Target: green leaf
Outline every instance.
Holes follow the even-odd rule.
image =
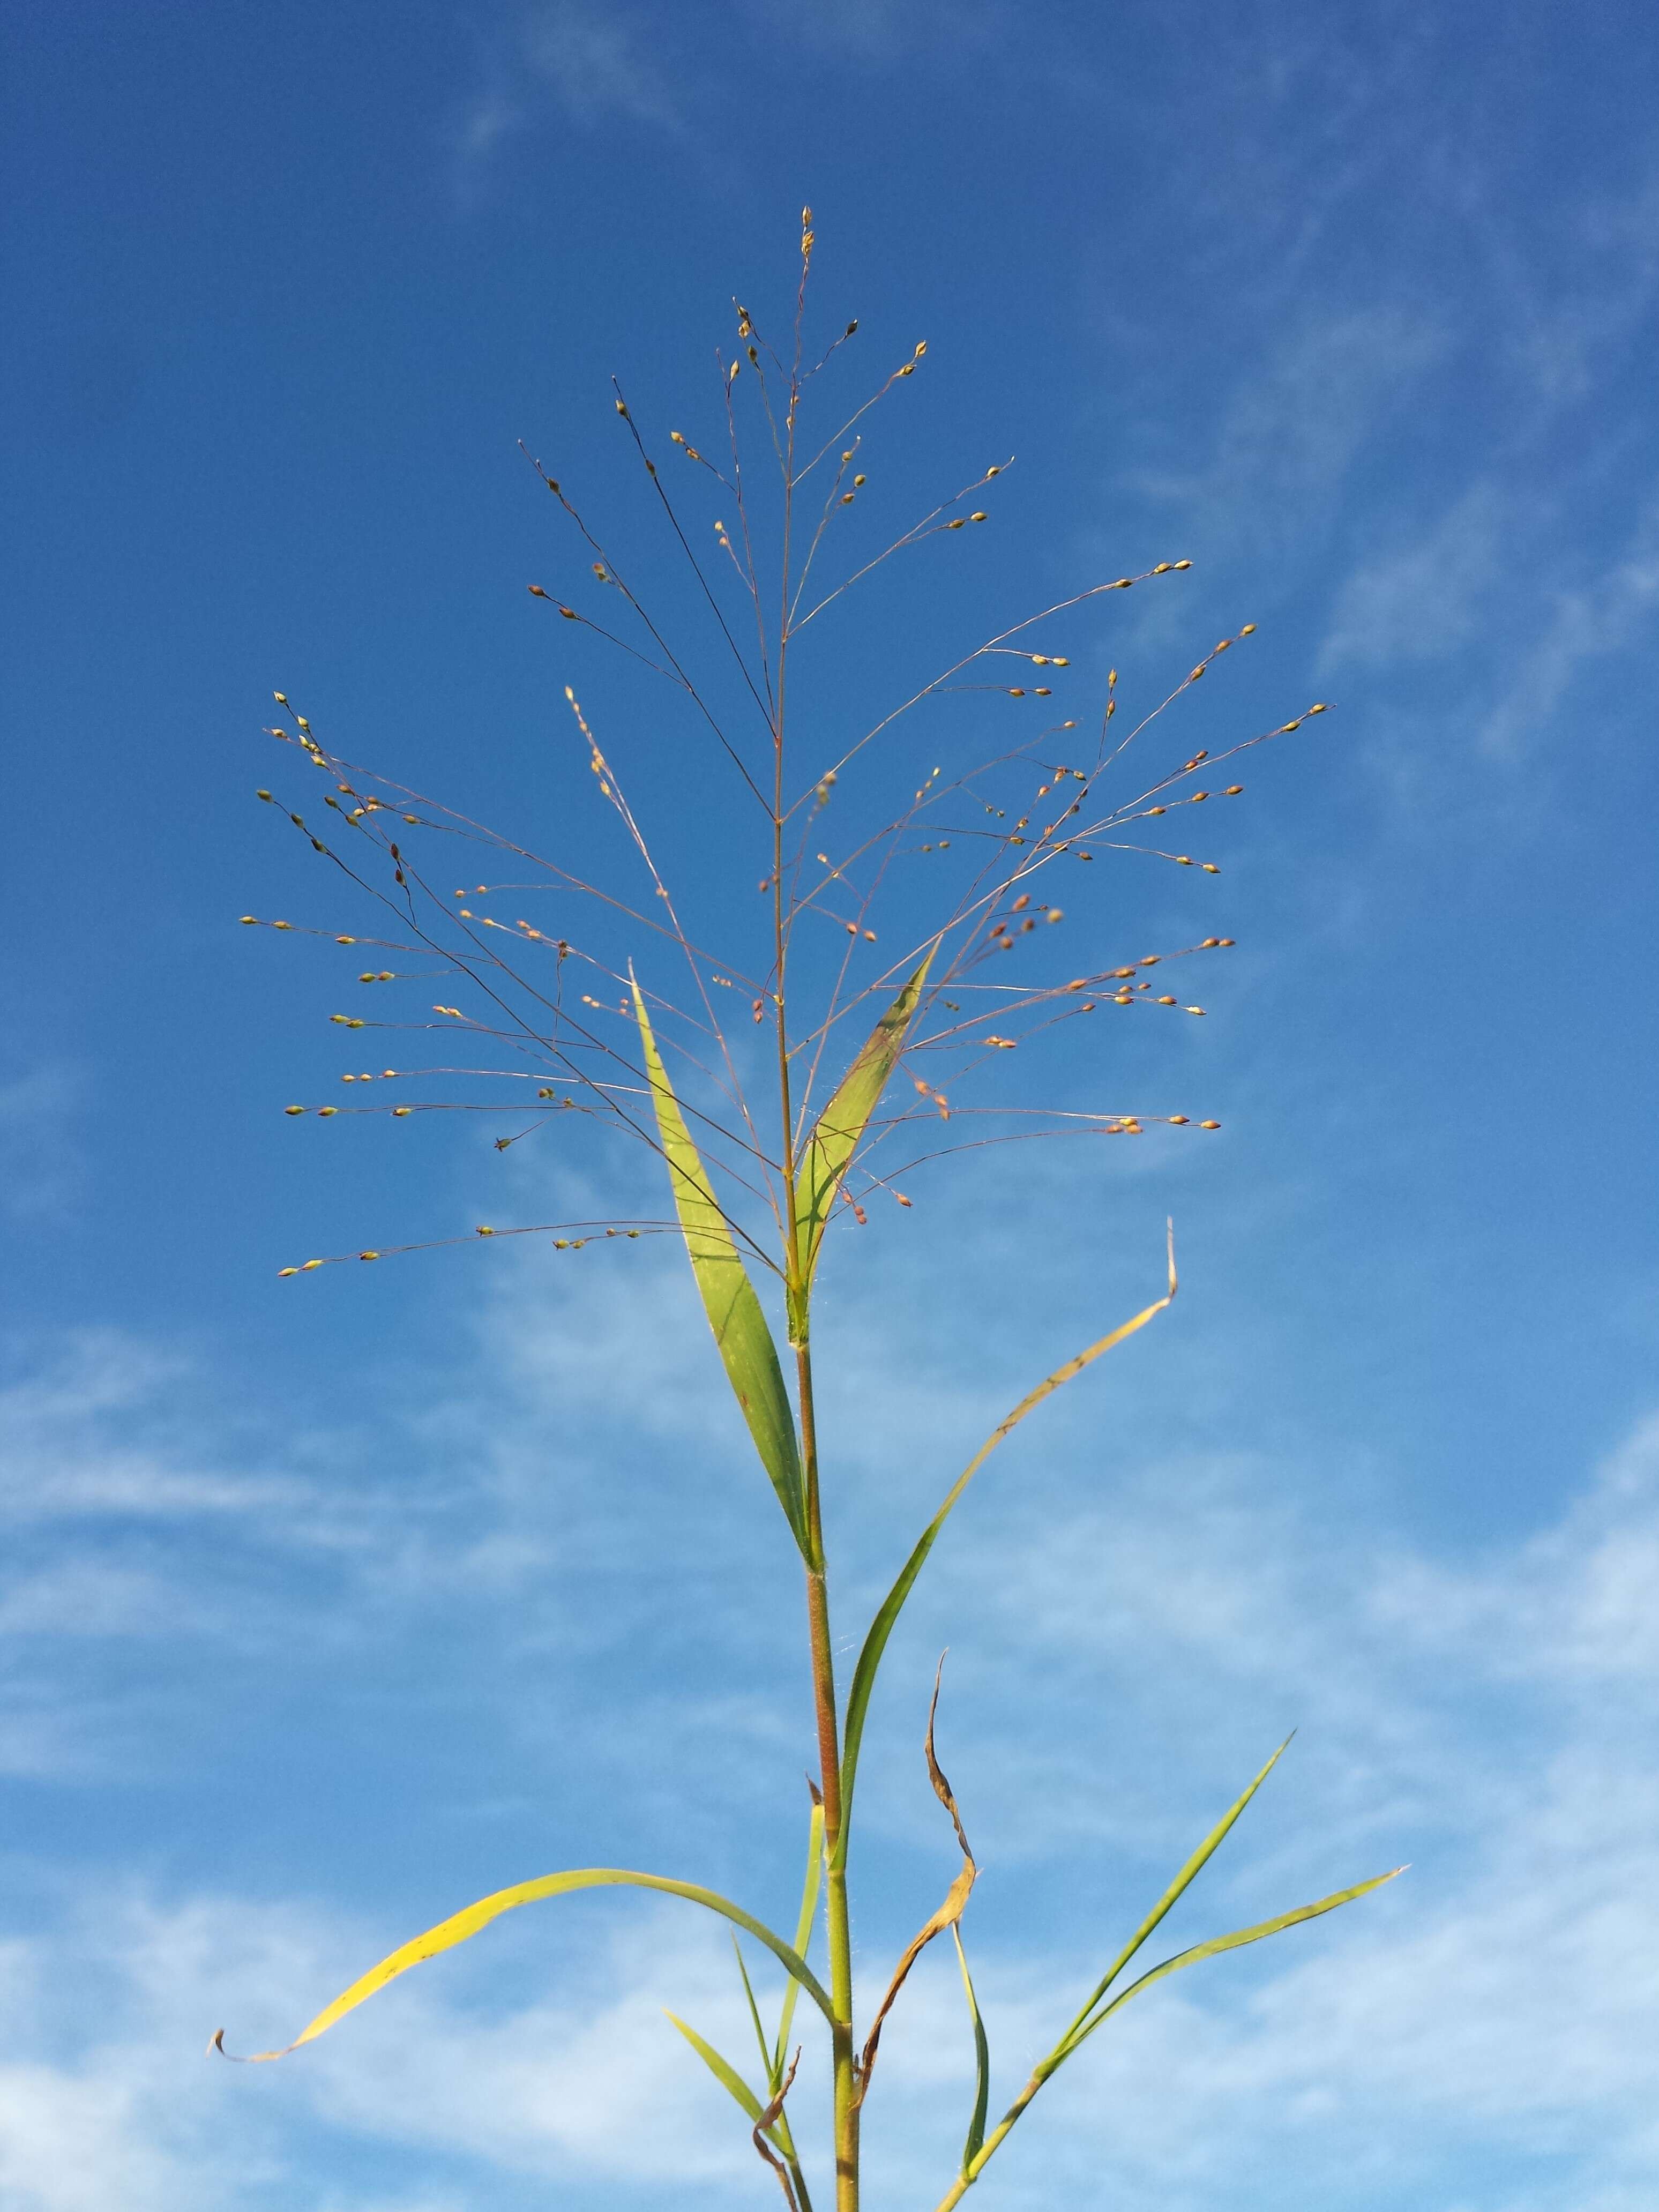
[[[976,2063],[976,2090],[975,2101],[963,2154],[962,2172],[966,2176],[983,2142],[988,2107],[989,2080],[988,2043],[957,1926],[951,1929],[973,2027]]]
[[[951,2212],[1005,2140],[1045,2082],[1108,2017],[1146,1989],[1168,1975],[1201,1960],[1254,1942],[1329,1911],[1370,1893],[1407,1870],[1402,1867],[1263,1923],[1212,1939],[1170,1958],[1146,1973],[1089,2020],[1080,2016],[1048,2056],[1038,2063],[1016,2100],[981,2148],[964,2165],[963,2172],[941,2200],[937,2212]]]
[[[1159,1979],[1190,1965],[1256,1942],[1332,1911],[1380,1887],[1407,1869],[1401,1867],[1258,1924],[1210,1940],[1170,1958],[1140,1977],[1066,2041],[1055,2063],[1067,2056],[1109,2015]]]
[[[824,1814],[821,1800],[814,1802],[809,1823],[809,1845],[802,1899],[793,1948],[804,1959],[807,1955],[822,1877]],[[770,2066],[770,2076],[774,2087],[782,2078],[785,2057],[799,1985],[792,1979],[786,1988],[781,2020]]]
[[[732,1936],[732,1948],[743,1984],[751,2022],[768,2085],[769,2095],[777,2085],[772,2077],[772,2054],[760,2016],[758,2007],[738,1937],[734,1931]],[[793,1990],[796,1985],[792,1982],[787,1985]]]
[[[1291,1739],[1287,1737],[1237,1801],[1185,1863],[1088,1999],[1060,2040],[1063,2046],[1069,2044],[1114,1982],[1208,1862],[1280,1759]]]
[[[751,2120],[761,2118],[761,2100],[730,2060],[723,2058],[713,2044],[706,2044],[696,2028],[689,2028],[678,2013],[672,2013],[664,2005],[664,2020],[671,2020],[717,2081],[742,2106]]]
[[[930,951],[881,1018],[843,1079],[820,1115],[805,1146],[796,1178],[797,1246],[801,1284],[810,1285],[824,1231],[838,1189],[905,1045],[933,952]]]
[[[665,2014],[685,2039],[753,2123],[759,2123],[763,2108],[761,2101],[732,2065],[689,2025],[665,2008]]]
[[[493,1893],[409,1942],[374,1966],[320,2012],[287,2047],[251,2055],[246,2063],[276,2060],[317,2038],[378,1990],[414,1966],[469,1939],[506,1911],[557,1895],[599,1887],[629,1886],[678,1895],[722,1916],[763,1943],[813,1999],[833,2027],[836,2020],[830,1999],[801,1957],[775,1933],[733,1903],[709,1889],[667,1877],[616,1869],[586,1869],[558,1872]],[[222,2029],[211,2046],[223,2051]]]
[[[738,1939],[733,1931],[732,1941],[768,2086],[769,2097],[775,2094],[783,2076],[781,2066],[774,2072],[772,2057]],[[775,2123],[763,2130],[793,2164],[796,2153],[787,2119],[780,2110]],[[752,2116],[759,2125],[763,2116],[758,2107]],[[792,1993],[797,1985],[791,1980],[787,1985]]]
[[[677,1210],[696,1279],[722,1360],[760,1457],[804,1556],[809,1551],[802,1476],[794,1422],[775,1344],[761,1305],[669,1080],[637,983],[631,986],[663,1152],[668,1165]]]
[[[836,1863],[844,1863],[850,1825],[850,1810],[863,1729],[881,1660],[892,1630],[937,1537],[974,1474],[1006,1437],[1039,1404],[1099,1358],[1138,1332],[1170,1305],[1178,1289],[1171,1231],[1168,1250],[1168,1290],[1165,1295],[1056,1370],[1030,1392],[995,1429],[958,1478],[916,1544],[867,1632],[854,1671],[845,1716],[842,1778],[842,1820]]]

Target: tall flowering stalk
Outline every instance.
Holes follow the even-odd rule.
[[[1146,772],[1136,765],[1164,714],[1255,629],[1223,639],[1163,696],[1121,723],[1115,670],[1089,726],[1048,703],[1071,680],[1060,633],[1097,599],[1187,569],[1184,559],[1091,585],[996,631],[803,770],[789,730],[801,639],[874,571],[930,540],[985,523],[995,465],[890,539],[824,575],[865,491],[864,419],[918,373],[921,344],[826,436],[808,427],[814,381],[857,331],[854,322],[809,367],[803,340],[814,232],[805,213],[791,342],[779,352],[738,306],[736,354],[720,360],[720,459],[671,431],[690,490],[721,510],[697,520],[668,485],[619,387],[614,404],[708,621],[714,673],[694,673],[558,478],[533,464],[580,544],[592,579],[580,605],[532,585],[554,616],[629,658],[676,692],[731,775],[730,847],[759,853],[761,908],[734,896],[706,927],[684,911],[574,690],[564,694],[599,792],[634,860],[635,893],[548,857],[325,746],[281,693],[276,736],[325,777],[324,816],[289,819],[378,916],[368,930],[312,932],[368,954],[360,986],[438,982],[443,995],[410,1023],[336,1012],[343,1030],[415,1030],[437,1041],[437,1065],[347,1071],[347,1103],[288,1106],[288,1114],[467,1112],[507,1116],[501,1150],[578,1115],[642,1144],[662,1165],[672,1215],[477,1228],[476,1237],[538,1236],[561,1249],[666,1232],[682,1237],[722,1362],[801,1565],[817,1757],[800,1916],[787,1936],[713,1891],[678,1878],[617,1869],[569,1869],[498,1890],[399,1948],[330,2002],[287,2049],[313,2041],[383,1985],[518,1906],[592,1886],[666,1891],[720,1916],[775,1959],[787,1979],[775,2027],[765,2026],[740,1943],[737,1957],[759,2049],[752,2079],[683,2021],[674,2022],[741,2110],[793,2212],[812,2212],[789,2109],[800,2053],[790,2046],[803,1993],[829,2027],[836,2212],[859,2206],[860,2114],[875,2078],[882,2028],[922,1949],[947,1932],[957,1954],[975,2057],[975,2094],[960,2160],[938,2212],[958,2203],[1048,2078],[1128,1999],[1171,1972],[1328,1911],[1392,1878],[1385,1875],[1125,1975],[1272,1770],[1277,1752],[1176,1875],[1003,2115],[990,2124],[988,2047],[959,1926],[978,1872],[954,1796],[936,1758],[931,1707],[924,1755],[962,1856],[946,1896],[902,1954],[870,2019],[856,2018],[848,1929],[851,1822],[864,1726],[888,1638],[945,1523],[986,1457],[1046,1398],[1166,1310],[1177,1289],[1172,1243],[1164,1293],[1036,1385],[1000,1424],[949,1489],[868,1627],[844,1696],[836,1682],[811,1331],[814,1282],[824,1242],[880,1197],[910,1206],[906,1183],[925,1163],[1000,1140],[1141,1136],[1155,1120],[1190,1129],[1188,1114],[1046,1108],[1008,1097],[991,1072],[1006,1054],[1066,1022],[1204,1011],[1164,985],[1174,966],[1231,945],[1219,935],[1067,973],[1031,957],[1052,946],[1063,871],[1085,896],[1096,860],[1127,852],[1218,874],[1216,862],[1165,848],[1189,811],[1243,787],[1218,780],[1238,755],[1327,711],[1322,702],[1287,722]],[[963,723],[1012,714],[1015,729],[978,755],[947,736],[945,763],[907,773],[906,732],[943,701]],[[772,491],[757,500],[748,469],[756,416]],[[375,1261],[407,1244],[331,1256]],[[896,915],[896,955],[873,923]],[[280,1271],[296,1277],[332,1262],[316,1257]],[[919,896],[901,870],[926,863]]]

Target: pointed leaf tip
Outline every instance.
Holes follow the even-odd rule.
[[[677,1211],[700,1294],[726,1372],[761,1460],[802,1553],[809,1551],[802,1474],[793,1417],[772,1333],[666,1073],[640,988],[630,970],[629,981],[663,1153],[669,1170]]]
[[[834,1200],[905,1046],[935,948],[931,948],[882,1016],[817,1120],[804,1147],[796,1182],[797,1232],[801,1279],[809,1285]]]

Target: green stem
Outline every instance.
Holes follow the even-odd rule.
[[[775,1028],[782,1139],[784,1256],[788,1335],[796,1354],[808,1553],[806,1586],[809,1643],[824,1815],[826,1917],[830,1968],[836,2212],[859,2212],[859,2091],[853,2023],[850,1938],[843,1840],[841,1756],[822,1522],[806,1285],[799,1247],[793,1103],[787,1036],[786,975],[787,939],[783,881],[783,781],[795,421],[799,392],[798,361],[791,382],[784,467],[783,538],[773,734],[774,767],[772,898],[775,969]]]
[[[1040,2067],[1030,2078],[965,2171],[959,2174],[936,2208],[936,2212],[950,2212],[979,2177],[989,2158],[1000,2146],[1048,2077],[1048,2072]]]
[[[813,1391],[810,1346],[802,1342],[796,1348],[811,1560],[807,1577],[808,1624],[824,1810],[827,1931],[830,1954],[834,2076],[834,2114],[837,2212],[859,2212],[859,2112],[853,2027],[849,1917],[842,1836],[842,1808],[839,1736],[822,1529]]]

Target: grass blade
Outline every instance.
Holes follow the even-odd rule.
[[[634,1002],[663,1151],[669,1167],[676,1207],[700,1292],[726,1372],[760,1457],[804,1556],[808,1550],[802,1475],[793,1417],[770,1328],[669,1080],[637,982],[632,984]]]
[[[838,1862],[844,1863],[852,1799],[863,1729],[881,1660],[894,1626],[939,1534],[971,1479],[992,1452],[1039,1404],[1096,1360],[1137,1333],[1171,1304],[1178,1288],[1170,1228],[1168,1249],[1168,1290],[1166,1294],[1055,1370],[1025,1396],[996,1428],[962,1473],[919,1540],[867,1632],[854,1674],[844,1723],[842,1788],[843,1814]]]
[[[816,1122],[803,1150],[796,1182],[797,1237],[801,1283],[809,1285],[832,1205],[856,1149],[903,1050],[933,956],[930,951],[882,1017]]]
[[[758,2007],[738,1937],[733,1930],[732,1936],[732,1947],[744,1988],[749,2012],[767,2081],[769,2095],[776,2087],[776,2082],[772,2075],[771,2052],[760,2017]],[[792,1980],[788,1985],[792,1990],[797,1986]]]
[[[1402,1867],[1267,1921],[1197,1945],[1162,1962],[1140,1978],[1090,2019],[1074,2024],[1048,2057],[1039,2063],[1014,2102],[941,2199],[936,2212],[951,2212],[977,2178],[1046,2081],[1103,2021],[1145,1989],[1170,1974],[1208,1958],[1259,1941],[1358,1899],[1395,1878],[1406,1869]]]
[[[1213,1855],[1283,1754],[1291,1739],[1287,1737],[1237,1801],[1185,1863],[1092,1993],[1061,2039],[1063,2045],[1076,2035],[1121,1971],[1135,1955]]]
[[[671,2011],[665,2013],[753,2124],[756,2144],[776,2171],[776,2162],[763,2150],[763,2137],[782,2154],[793,2184],[793,2191],[787,2186],[785,2193],[800,2212],[811,2212],[795,2148],[774,2085],[774,2101],[765,2106],[732,2066],[700,2035]]]
[[[727,2061],[684,2021],[665,2008],[665,2016],[674,2025],[753,2124],[759,2122],[763,2108],[761,2100]]]
[[[988,2107],[989,2080],[988,2042],[957,1926],[951,1927],[974,2034],[976,2067],[976,2089],[975,2100],[963,2154],[962,2172],[966,2176],[983,2142]]]
[[[785,2072],[781,2059],[775,2068],[745,1962],[735,1931],[732,1939],[767,2082],[769,2096],[776,2096]],[[757,2104],[755,2118],[784,2155],[793,2176],[797,2197],[805,2202],[805,2185],[799,2170],[799,2160],[787,2120],[780,2107],[775,2124],[761,2120]],[[787,1985],[792,1996],[798,1986],[792,1979]],[[804,1953],[804,1944],[798,1941],[797,1948]]]
[[[1407,1869],[1401,1867],[1316,1901],[1243,1929],[1207,1941],[1171,1957],[1141,1976],[1065,2042],[1058,2058],[1067,2057],[1111,2014],[1157,1981],[1188,1966],[1259,1941],[1334,1910],[1371,1892],[1395,1878]]]
[[[901,1957],[885,1995],[872,2020],[859,2063],[857,2102],[861,2104],[868,2092],[884,2020],[894,2005],[917,1959],[935,1937],[947,1929],[956,1931],[979,1872],[963,1829],[954,1793],[934,1754],[934,1730],[944,1660],[941,1656],[929,1712],[925,1743],[925,1756],[932,1787],[951,1817],[963,1863],[944,1902],[917,1934]]]
[[[833,2028],[835,2018],[830,1999],[803,1960],[783,1939],[736,1905],[711,1890],[672,1878],[617,1869],[563,1870],[491,1893],[409,1942],[374,1966],[320,2012],[287,2047],[249,2055],[245,2063],[276,2060],[323,2034],[340,2019],[406,1971],[466,1941],[506,1911],[552,1897],[598,1887],[629,1886],[677,1895],[720,1914],[765,1945],[812,1998]],[[225,2055],[221,2029],[210,2045]]]
[[[823,1873],[824,1816],[821,1798],[815,1797],[809,1825],[809,1845],[802,1899],[794,1943],[795,1952],[805,1960],[807,1954]],[[787,1985],[775,2047],[770,2059],[769,2078],[774,2083],[781,2079],[785,2053],[793,2021],[799,1984],[792,1978]]]

